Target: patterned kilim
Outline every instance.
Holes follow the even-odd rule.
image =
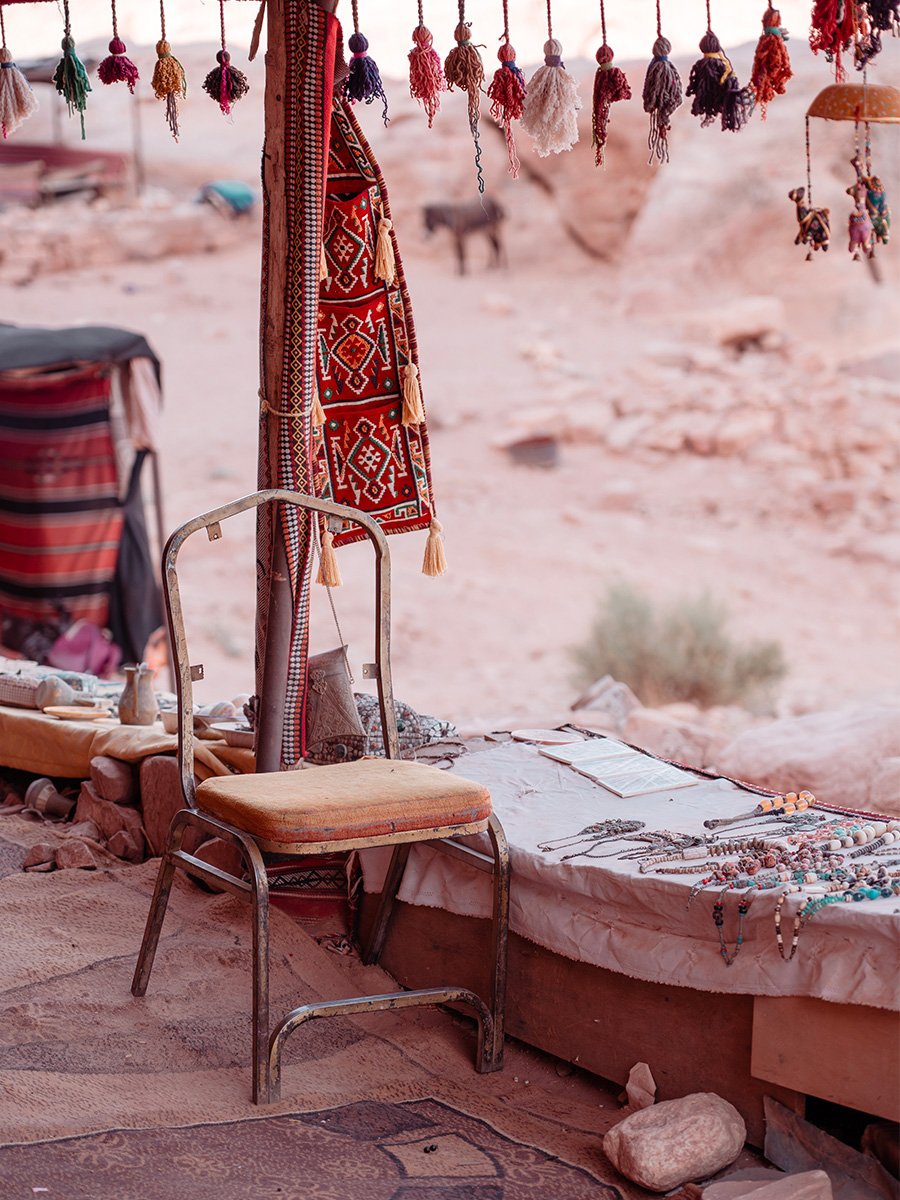
[[[103,627],[107,624],[110,591],[115,573],[124,515],[119,503],[115,452],[110,420],[110,375],[108,369],[93,367],[49,374],[11,376],[0,380],[0,612],[33,620],[51,619],[60,611]]]
[[[284,106],[286,115],[283,147],[266,147],[266,151],[280,156],[285,174],[287,252],[284,327],[272,330],[268,328],[268,236],[272,215],[269,195],[264,191],[264,231],[262,297],[262,324],[268,335],[280,338],[283,346],[281,396],[277,412],[261,411],[258,481],[261,488],[278,487],[309,494],[314,490],[310,449],[310,417],[315,384],[316,329],[327,134],[333,84],[338,22],[314,3],[286,4]],[[301,758],[304,724],[303,697],[308,646],[309,585],[312,548],[308,518],[291,507],[284,511],[282,529],[294,601],[281,758],[289,766]],[[258,624],[257,635],[257,693],[261,693],[273,531],[269,519],[270,509],[262,512],[257,531]]]
[[[374,515],[387,534],[427,528],[433,516],[428,440],[425,425],[402,425],[402,369],[418,362],[410,302],[395,241],[396,276],[390,284],[376,277],[375,268],[379,219],[391,219],[387,191],[376,161],[347,103],[337,103],[332,117],[324,230],[325,279],[321,285],[318,326],[318,393],[326,418],[324,426],[312,430],[316,494]],[[335,545],[365,537],[356,526],[335,535]]]

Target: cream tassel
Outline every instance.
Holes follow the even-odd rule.
[[[432,518],[426,543],[422,573],[427,576],[436,577],[443,575],[446,571],[447,567],[444,544],[442,535],[443,527],[437,518]]]
[[[334,535],[329,529],[322,534],[321,543],[320,563],[317,578],[317,583],[327,587],[342,587],[342,580],[335,550],[333,545]]]
[[[377,233],[374,271],[376,277],[385,281],[389,286],[393,286],[396,274],[395,257],[391,231],[393,227],[391,220],[383,216],[379,221]]]
[[[326,415],[319,396],[318,391],[316,391],[313,398],[313,403],[311,413],[311,423],[313,427],[324,427],[326,420]]]
[[[329,272],[324,248],[324,244],[320,246],[319,279],[320,282],[327,280],[329,277]]]
[[[413,363],[409,363],[403,369],[403,401],[402,422],[403,426],[415,426],[424,422],[425,416],[418,379],[419,372],[417,366]]]

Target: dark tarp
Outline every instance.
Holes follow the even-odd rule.
[[[120,364],[135,358],[146,357],[152,361],[158,381],[161,385],[161,369],[159,361],[149,344],[142,335],[121,328],[101,326],[84,326],[65,328],[54,328],[34,326],[19,326],[0,322],[0,372],[57,367],[74,363],[109,363]]]

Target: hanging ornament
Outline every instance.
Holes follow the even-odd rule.
[[[87,102],[87,94],[92,91],[85,67],[75,52],[75,43],[72,37],[69,10],[69,0],[63,0],[64,26],[64,36],[61,44],[64,55],[55,69],[53,80],[57,92],[65,98],[70,117],[77,111],[80,117],[82,141],[85,137],[84,114]]]
[[[788,31],[781,25],[781,14],[777,9],[768,7],[762,19],[763,29],[755,51],[750,82],[750,88],[761,112],[762,120],[766,119],[768,105],[776,95],[783,95],[793,74],[789,55],[786,44],[789,39]]]
[[[208,73],[203,83],[203,88],[211,98],[218,103],[223,114],[230,115],[232,105],[242,98],[249,90],[250,86],[246,76],[237,68],[231,64],[231,57],[226,47],[224,0],[219,0],[221,49],[216,55],[217,66]]]
[[[824,52],[827,62],[835,64],[835,82],[844,82],[845,72],[842,61],[842,55],[849,47],[853,39],[855,26],[855,0],[814,0],[811,18],[809,41],[813,54]]]
[[[170,45],[166,38],[164,3],[160,0],[161,39],[156,44],[157,61],[152,78],[152,85],[156,98],[166,102],[166,119],[173,137],[177,143],[179,135],[178,112],[178,99],[187,97],[187,86],[185,72],[183,66],[172,54]]]
[[[138,67],[127,57],[127,47],[118,35],[117,23],[116,0],[111,0],[113,37],[109,44],[109,56],[102,60],[97,70],[98,76],[105,86],[124,81],[133,95],[139,77]]]
[[[535,151],[542,157],[568,150],[579,140],[577,113],[582,108],[576,83],[563,64],[561,43],[553,37],[551,7],[551,0],[547,0],[547,17],[548,39],[544,44],[544,66],[539,68],[528,83],[522,125],[533,139]]]
[[[465,21],[465,0],[458,0],[458,22],[454,31],[455,47],[448,53],[444,65],[444,73],[450,91],[455,86],[467,93],[469,126],[475,149],[475,163],[479,193],[484,193],[484,182],[481,164],[482,151],[480,145],[479,123],[480,115],[480,96],[484,79],[484,68],[478,49],[472,42],[470,36],[471,25]]]
[[[707,30],[699,44],[703,57],[693,64],[685,94],[693,97],[691,111],[693,115],[701,117],[701,125],[707,127],[720,117],[722,130],[736,131],[742,128],[748,120],[751,103],[750,93],[740,85],[730,61],[722,50],[720,42],[711,29],[710,0],[706,0]]]
[[[671,128],[671,116],[683,101],[682,83],[676,67],[670,62],[671,44],[662,34],[660,0],[656,0],[657,38],[653,47],[653,56],[646,73],[643,89],[643,107],[650,117],[650,130],[648,140],[650,163],[655,156],[659,162],[669,162],[668,135]]]
[[[418,7],[419,22],[412,34],[414,45],[408,55],[409,65],[410,95],[422,104],[425,109],[430,129],[440,105],[440,93],[447,88],[440,57],[433,47],[433,34],[424,24],[422,0],[419,0]]]
[[[526,94],[526,87],[523,73],[516,63],[516,54],[509,37],[508,0],[503,0],[503,11],[504,27],[501,46],[498,51],[500,66],[496,71],[487,93],[491,103],[491,116],[504,131],[510,172],[513,178],[518,178],[519,164],[512,128],[512,121],[522,119]]]
[[[38,102],[28,81],[16,65],[6,43],[5,27],[2,2],[0,5],[0,131],[4,140],[19,127],[38,107]]]
[[[891,211],[888,205],[884,186],[880,178],[873,173],[871,157],[871,139],[870,124],[865,122],[865,156],[864,165],[860,160],[858,145],[856,154],[851,163],[856,171],[858,183],[863,187],[865,194],[865,205],[872,224],[874,240],[877,244],[887,245],[890,239],[891,221]]]
[[[343,85],[345,97],[354,102],[363,102],[370,104],[377,99],[381,101],[383,107],[382,118],[385,125],[389,123],[387,99],[377,64],[368,54],[369,43],[366,37],[359,32],[358,13],[358,0],[352,0],[352,15],[354,32],[347,41],[352,55],[347,76]]]
[[[872,28],[880,32],[891,32],[896,36],[900,36],[900,0],[865,0],[865,5]]]
[[[592,142],[595,152],[595,161],[598,166],[604,165],[605,148],[608,135],[608,126],[611,103],[631,99],[632,93],[624,72],[613,64],[614,53],[607,43],[605,9],[605,0],[600,0],[602,44],[596,53],[598,68],[595,75],[593,94]]]

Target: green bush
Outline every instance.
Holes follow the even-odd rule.
[[[738,645],[728,632],[729,615],[726,607],[707,593],[679,599],[666,608],[657,610],[649,599],[625,582],[611,585],[601,603],[586,640],[573,650],[578,683],[586,686],[606,674],[628,684],[643,703],[651,706],[689,700],[703,707],[734,703],[753,708],[765,707],[774,685],[783,678],[787,670],[779,642],[759,639]]]

